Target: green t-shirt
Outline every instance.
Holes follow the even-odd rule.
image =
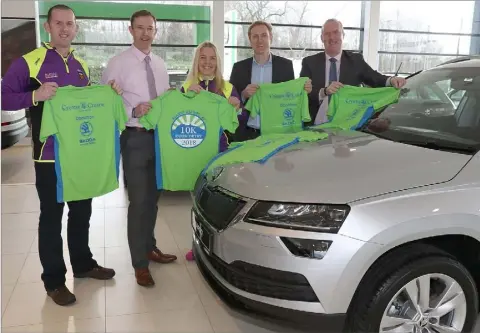
[[[308,100],[308,96],[304,88],[305,83],[309,78],[303,77],[301,78],[281,83],[275,83],[261,84],[256,92],[248,101],[245,107],[250,113],[252,117],[260,116],[260,123],[261,125],[260,132],[266,135],[278,133],[293,133],[303,130],[303,122],[307,122],[311,120],[309,112]]]
[[[128,120],[122,99],[109,85],[94,85],[96,86],[80,87],[67,86],[58,88],[54,98],[44,103],[40,134],[40,141],[44,142],[50,136],[54,136],[55,160],[55,166],[57,178],[57,202],[66,202],[94,198],[108,193],[118,188],[120,149],[119,137],[125,126],[126,121]]]
[[[233,164],[256,162],[263,164],[270,158],[280,151],[297,143],[302,142],[318,141],[328,137],[328,133],[323,133],[311,131],[301,131],[296,133],[278,134],[262,135],[255,139],[242,142],[235,142],[231,144],[228,150],[214,157],[209,163],[205,169],[205,173],[215,168],[215,167]]]
[[[156,154],[156,178],[157,188],[173,191],[192,191],[196,180],[203,169],[212,158],[219,153],[220,138],[224,130],[234,133],[239,124],[236,110],[225,97],[202,90],[199,94],[193,92],[183,93],[177,90],[170,90],[152,101],[152,110],[140,119],[140,123],[146,128],[155,130]]]
[[[314,127],[323,129],[332,128],[346,130],[354,130],[359,128],[365,124],[373,115],[377,111],[384,106],[397,102],[401,91],[402,90],[392,87],[373,88],[350,86],[347,85],[338,90],[332,97],[330,101],[327,114],[330,121]]]

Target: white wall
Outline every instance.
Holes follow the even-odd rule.
[[[27,18],[35,18],[35,0],[1,0],[1,16],[6,18],[10,17]]]

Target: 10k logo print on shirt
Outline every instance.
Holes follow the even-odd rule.
[[[155,140],[156,178],[157,188],[173,191],[189,191],[193,190],[197,177],[210,160],[219,153],[220,138],[224,130],[234,133],[238,125],[238,117],[235,108],[229,104],[227,98],[205,91],[198,93],[192,92],[182,93],[177,90],[171,90],[151,101],[152,107],[149,113],[140,118],[140,123],[147,129],[155,130]]]
[[[205,122],[199,113],[195,111],[186,111],[179,114],[175,117],[171,127],[171,135],[176,144],[183,148],[194,148],[198,146],[203,142],[207,135]]]

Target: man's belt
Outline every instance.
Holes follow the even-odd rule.
[[[247,131],[248,131],[257,133],[261,131],[260,130],[249,126],[246,127]]]
[[[126,130],[131,131],[139,132],[154,133],[154,130],[148,130],[143,127],[128,126],[127,125]]]

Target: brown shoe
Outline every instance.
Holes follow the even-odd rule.
[[[148,255],[148,259],[155,262],[164,264],[173,262],[173,261],[177,260],[177,256],[169,254],[165,254],[160,251],[161,250],[156,249],[154,250],[152,250]]]
[[[109,268],[105,268],[101,266],[98,266],[87,272],[78,274],[74,274],[75,279],[76,278],[90,278],[100,280],[108,280],[114,277],[115,276],[115,272],[114,270]]]
[[[151,274],[148,268],[142,268],[138,269],[135,269],[135,275],[137,282],[140,286],[149,287],[154,286],[155,283]]]
[[[64,306],[72,304],[76,302],[76,298],[74,294],[70,292],[68,288],[66,286],[62,286],[54,290],[48,291],[47,290],[47,295],[52,298],[52,299],[57,305]]]

